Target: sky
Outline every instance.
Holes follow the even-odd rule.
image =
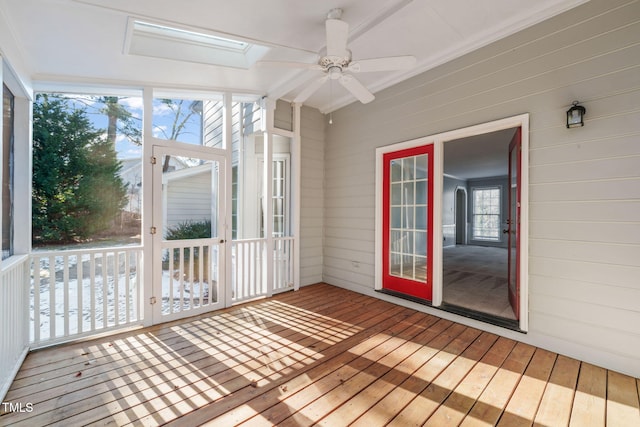
[[[96,95],[64,95],[69,98],[72,105],[86,110],[88,117],[96,129],[104,129],[106,137],[107,117],[101,110],[105,104],[98,102]],[[153,136],[162,139],[167,139],[171,132],[176,113],[170,106],[159,99],[154,99],[153,110]],[[134,143],[122,133],[118,133],[116,141],[116,151],[119,159],[141,158],[142,154],[142,146]],[[119,104],[125,107],[131,114],[138,129],[142,130],[143,102],[142,97],[120,97]],[[200,116],[193,115],[178,138],[179,141],[194,144],[200,144],[200,135],[201,121]],[[192,101],[184,101],[182,111],[187,111],[186,106]],[[177,106],[180,100],[173,100],[173,106]]]

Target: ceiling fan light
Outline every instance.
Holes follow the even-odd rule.
[[[335,80],[339,79],[342,75],[342,69],[339,67],[336,66],[329,68],[328,73],[329,79],[334,80]]]

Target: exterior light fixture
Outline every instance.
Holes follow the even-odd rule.
[[[586,110],[583,106],[578,105],[578,101],[574,101],[572,107],[566,112],[567,116],[567,120],[566,124],[567,128],[579,127],[584,126],[584,120],[583,120]]]

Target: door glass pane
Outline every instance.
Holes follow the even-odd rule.
[[[516,287],[517,279],[516,275],[517,269],[517,208],[518,176],[518,171],[519,149],[513,149],[510,153],[510,190],[509,223],[508,227],[509,233],[509,249],[510,253],[509,258],[509,286],[514,294],[516,293]]]
[[[203,130],[203,116],[204,104],[202,100],[175,99],[169,98],[157,98],[153,100],[153,136],[159,139],[182,142],[197,145],[220,146],[214,140],[206,145]]]
[[[167,155],[162,158],[163,171],[162,178],[163,221],[162,294],[162,314],[168,314],[186,311],[217,302],[218,288],[218,264],[219,248],[218,225],[219,181],[219,162],[183,156],[171,156]]]
[[[428,171],[427,154],[391,160],[390,177],[390,213],[389,267],[390,275],[425,282],[427,275],[427,229],[428,223],[427,212],[428,188],[427,181]]]

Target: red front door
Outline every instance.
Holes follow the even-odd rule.
[[[383,181],[383,272],[383,289],[430,301],[432,296],[433,261],[432,257],[433,237],[433,144],[422,146],[384,154]]]
[[[521,128],[518,128],[509,146],[509,204],[508,229],[508,295],[510,304],[517,319],[520,317],[520,289],[519,276],[520,270],[519,266],[520,250],[520,223],[521,201],[520,193],[521,183]]]

